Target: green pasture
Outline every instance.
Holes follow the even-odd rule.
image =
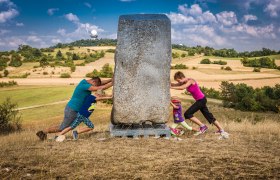
[[[10,88],[6,88],[0,89],[0,103],[2,103],[5,99],[9,97],[12,101],[17,103],[19,108],[24,107],[38,105],[56,102],[65,100],[70,99],[74,89],[74,86],[67,85],[69,86],[19,86]]]

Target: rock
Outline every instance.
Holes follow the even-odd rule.
[[[111,119],[113,124],[139,124],[148,121],[155,123],[163,123],[167,122],[169,115],[170,91],[170,74],[171,52],[171,25],[170,21],[166,15],[156,14],[138,14],[136,15],[124,15],[119,18],[116,53],[115,54],[115,63],[114,86],[113,94],[114,94],[112,115]]]

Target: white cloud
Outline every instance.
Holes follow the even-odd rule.
[[[61,43],[61,40],[59,39],[53,39],[50,41],[54,44]]]
[[[196,21],[193,17],[182,15],[184,14],[176,13],[171,13],[167,16],[171,19],[172,24],[195,24],[196,22]]]
[[[32,42],[39,42],[43,40],[37,36],[33,35],[27,37],[27,41]]]
[[[13,18],[17,16],[19,13],[17,10],[12,8],[13,9],[7,9],[9,10],[0,12],[0,23],[4,23]]]
[[[223,11],[223,12],[216,14],[216,16],[218,20],[222,25],[227,26],[231,26],[237,23],[238,22],[237,19],[236,14],[234,12],[230,11]]]
[[[268,14],[272,17],[278,17],[278,13],[280,10],[280,0],[269,0],[271,1],[267,4],[265,9],[263,10],[268,13],[270,13]]]
[[[66,14],[65,17],[66,19],[72,22],[79,22],[79,18],[74,14],[72,13],[68,13],[70,14]]]
[[[4,35],[10,32],[10,30],[0,29],[0,35]]]
[[[172,12],[166,15],[170,18],[172,25],[171,35],[173,43],[183,43],[192,46],[200,45],[209,46],[216,48],[234,48],[242,51],[255,49],[264,47],[275,48],[276,44],[280,47],[280,43],[275,42],[280,42],[279,37],[280,30],[279,26],[275,27],[273,24],[263,25],[248,25],[247,22],[250,21],[258,20],[257,16],[250,14],[244,14],[239,23],[236,13],[232,11],[225,11],[214,14],[210,11],[200,11],[202,8],[198,5],[187,6],[186,4],[178,6],[178,13]]]
[[[92,6],[90,3],[86,2],[85,1],[84,5],[89,8],[93,7]]]
[[[16,26],[20,27],[24,26],[24,23],[18,23],[17,21]]]
[[[243,16],[245,22],[256,20],[259,19],[254,15],[248,14]]]
[[[47,14],[51,16],[57,11],[59,11],[59,8],[51,8],[47,10]]]
[[[182,5],[179,5],[178,9],[179,11],[179,13],[174,13],[172,12],[169,14],[166,15],[171,19],[172,24],[199,24],[216,23],[217,21],[215,16],[209,11],[203,12],[199,5],[197,4],[192,5],[189,9],[186,4]]]
[[[95,25],[88,23],[81,23],[79,19],[75,14],[70,13],[65,15],[66,19],[74,23],[76,26],[77,28],[72,32],[68,33],[67,34],[65,29],[60,29],[56,32],[62,36],[66,37],[72,40],[76,39],[80,39],[89,38],[89,32],[93,30],[95,30],[99,33],[104,32],[104,30]]]
[[[66,34],[66,30],[62,28],[61,28],[57,30],[57,33],[61,35],[62,36],[64,36]]]

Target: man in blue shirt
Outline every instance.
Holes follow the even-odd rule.
[[[76,87],[72,96],[70,100],[67,104],[64,111],[64,117],[63,121],[60,125],[56,125],[48,128],[44,130],[39,131],[35,134],[41,139],[39,140],[46,140],[47,138],[47,134],[50,133],[55,133],[60,132],[67,127],[70,126],[77,116],[78,111],[79,111],[82,106],[86,96],[90,95],[92,91],[104,90],[109,88],[112,87],[112,79],[105,80],[101,80],[98,76],[87,80],[83,79]]]
[[[87,127],[85,127],[81,129],[80,128],[78,133],[78,131],[73,131],[73,136],[74,140],[77,140],[78,138],[78,134],[84,133],[90,131],[94,129],[94,124],[90,121],[89,117],[93,112],[95,109],[95,108],[97,101],[103,100],[110,99],[113,97],[111,96],[99,96],[87,95],[84,100],[83,104],[78,112],[77,116],[70,126],[65,128],[65,129],[60,132],[55,140],[58,142],[60,142],[64,141],[65,137],[64,134],[65,134],[71,130],[75,129],[82,121]]]

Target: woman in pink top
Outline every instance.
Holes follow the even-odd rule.
[[[228,138],[228,133],[225,132],[218,121],[217,121],[213,115],[209,110],[206,104],[207,100],[204,94],[203,94],[195,80],[188,78],[186,78],[184,74],[179,71],[175,73],[174,78],[178,83],[171,83],[171,89],[179,90],[183,90],[186,89],[193,97],[196,101],[195,103],[191,105],[184,114],[185,119],[189,119],[200,126],[200,133],[204,133],[208,128],[205,124],[201,123],[201,121],[193,115],[196,112],[200,110],[203,115],[208,121],[210,124],[214,124],[218,129],[218,133],[220,133],[224,138]]]

